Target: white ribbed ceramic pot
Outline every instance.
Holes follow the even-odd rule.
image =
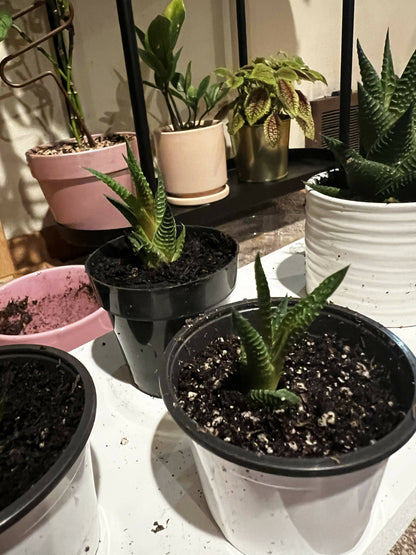
[[[346,265],[350,265],[347,275],[330,300],[338,304],[360,312],[376,320],[389,327],[396,327],[416,325],[416,202],[408,203],[377,203],[352,201],[329,197],[311,189],[306,186],[306,226],[305,230],[306,260],[306,289],[309,293],[326,277]],[[321,174],[310,179],[315,181]]]

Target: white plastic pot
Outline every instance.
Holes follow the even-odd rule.
[[[367,355],[383,362],[392,375],[391,386],[405,414],[404,419],[390,433],[373,444],[336,457],[296,458],[260,454],[229,443],[203,430],[183,410],[178,401],[177,392],[180,369],[215,338],[224,337],[233,332],[231,308],[238,310],[253,323],[258,321],[257,301],[242,301],[209,312],[190,322],[179,331],[168,345],[166,366],[159,372],[162,397],[173,419],[191,439],[197,468],[207,502],[215,520],[226,538],[245,555],[286,555],[290,553],[302,555],[345,555],[355,548],[371,523],[371,513],[388,457],[408,441],[415,431],[413,409],[416,398],[415,382],[416,360],[410,350],[391,332],[372,320],[348,310],[334,305],[326,306],[308,330],[316,338],[335,330],[350,345],[365,343]]]
[[[59,361],[71,371],[79,374],[84,385],[85,399],[84,409],[78,427],[69,443],[56,461],[32,487],[0,512],[0,554],[5,555],[79,555],[87,553],[94,555],[97,551],[100,539],[100,531],[98,509],[89,444],[87,442],[95,419],[96,403],[96,395],[94,385],[87,371],[79,361],[67,353],[50,347],[24,345],[20,346],[0,347],[0,357],[31,358],[42,359],[53,368]]]
[[[331,555],[345,553],[358,542],[366,528],[387,461],[355,472],[336,476],[290,477],[261,472],[235,464],[210,452],[193,441],[193,454],[208,506],[217,524],[229,542],[246,555],[264,555],[268,553],[283,555],[290,553],[302,555],[326,554]]]
[[[309,293],[327,276],[347,265],[351,265],[347,275],[331,298],[333,302],[360,312],[376,320],[389,327],[395,327],[416,325],[416,202],[408,203],[383,203],[361,202],[332,198],[306,187],[306,226],[305,230],[306,260],[306,288]],[[319,174],[310,179],[314,181],[324,174]]]

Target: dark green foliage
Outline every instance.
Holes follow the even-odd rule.
[[[196,88],[192,84],[192,77],[191,62],[188,63],[185,75],[177,71],[177,65],[182,49],[174,52],[185,17],[185,9],[183,0],[171,0],[162,14],[158,15],[150,24],[146,33],[136,26],[136,32],[143,48],[138,48],[138,54],[143,61],[154,73],[154,83],[144,80],[145,84],[161,91],[167,106],[173,129],[178,130],[190,129],[203,126],[203,119],[227,93],[227,89],[216,83],[210,84],[210,76],[204,77]],[[183,119],[177,107],[176,100],[183,102],[188,110],[188,115]],[[203,100],[205,107],[201,108]]]
[[[328,277],[311,293],[290,306],[286,297],[277,307],[272,307],[269,289],[261,263],[259,253],[255,261],[255,273],[261,324],[260,331],[256,330],[246,318],[236,311],[233,312],[233,324],[240,338],[242,351],[238,379],[240,387],[248,393],[250,398],[277,407],[285,407],[299,404],[299,399],[296,395],[285,390],[276,390],[282,374],[287,346],[313,322],[328,299],[341,283],[348,269],[347,267],[340,270]]]
[[[108,200],[121,212],[131,225],[132,229],[129,233],[128,238],[134,251],[142,260],[145,267],[157,267],[165,263],[171,263],[178,259],[182,251],[185,239],[185,226],[178,235],[176,223],[167,201],[163,181],[159,178],[156,194],[154,195],[132,151],[128,141],[126,141],[127,153],[126,161],[136,190],[135,196],[110,176],[92,169],[85,168],[112,189],[120,198],[120,200],[107,196]]]
[[[334,138],[325,137],[326,143],[345,172],[348,190],[342,195],[357,200],[380,202],[389,201],[416,201],[416,128],[415,124],[416,78],[416,50],[412,55],[401,77],[395,76],[390,47],[388,32],[385,41],[382,69],[380,77],[364,53],[358,40],[357,47],[362,83],[358,86],[360,144],[360,153]],[[313,187],[325,194],[332,194],[323,188]]]

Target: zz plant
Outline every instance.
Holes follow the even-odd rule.
[[[182,48],[174,52],[185,18],[185,8],[183,0],[171,0],[162,13],[152,20],[146,32],[136,26],[136,32],[142,46],[138,51],[139,56],[143,61],[154,73],[154,83],[145,80],[144,84],[159,90],[163,95],[169,114],[173,130],[176,131],[197,128],[205,124],[204,119],[207,115],[224,97],[228,91],[218,83],[210,83],[210,75],[204,77],[196,88],[192,83],[192,75],[191,62],[188,63],[185,74],[176,71]],[[187,116],[182,116],[177,103],[178,100],[186,106]]]
[[[127,153],[126,161],[135,187],[135,196],[110,176],[92,169],[85,168],[103,182],[119,196],[120,200],[107,196],[107,198],[122,214],[128,220],[132,227],[127,236],[134,252],[141,260],[144,267],[155,268],[175,261],[180,257],[184,245],[186,231],[183,225],[179,235],[174,217],[167,202],[165,190],[162,179],[158,180],[157,191],[153,193],[133,153],[128,141],[126,141]]]
[[[267,142],[273,146],[278,144],[282,119],[293,118],[300,126],[306,137],[314,139],[315,128],[309,101],[303,93],[296,88],[296,83],[302,81],[316,82],[320,81],[326,84],[325,77],[318,72],[309,68],[299,56],[291,56],[282,52],[275,56],[254,58],[250,63],[233,72],[225,68],[218,68],[214,71],[218,76],[224,79],[226,87],[237,92],[237,97],[228,104],[227,109],[232,111],[232,117],[228,127],[231,135],[235,135],[243,125],[249,125],[262,124]]]
[[[285,408],[298,405],[300,401],[298,396],[286,389],[277,389],[282,375],[286,351],[289,344],[313,322],[328,299],[341,283],[349,267],[342,269],[328,276],[314,291],[291,306],[286,296],[278,306],[272,306],[269,287],[261,263],[259,253],[255,261],[255,277],[260,317],[260,330],[256,330],[248,320],[237,311],[233,309],[233,325],[240,338],[241,346],[240,364],[236,378],[240,389],[246,392],[249,398],[253,401],[278,408]]]
[[[415,111],[416,101],[416,50],[412,55],[400,78],[395,74],[390,47],[389,36],[387,31],[384,48],[382,67],[380,77],[364,53],[358,40],[357,49],[362,83],[358,83],[359,123],[360,139],[360,153],[334,138],[325,137],[326,143],[343,169],[346,183],[342,187],[334,180],[327,185],[323,183],[312,187],[320,192],[332,196],[365,201],[386,202],[416,201],[416,115]]]

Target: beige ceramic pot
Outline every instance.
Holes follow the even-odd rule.
[[[223,123],[217,120],[212,124],[200,128],[174,132],[170,126],[155,131],[155,145],[158,164],[163,177],[169,202],[178,205],[196,205],[209,203],[226,197],[230,191],[227,182],[226,153]]]
[[[306,200],[306,226],[305,233],[306,255],[306,288],[309,293],[327,276],[346,265],[350,265],[349,271],[340,286],[331,298],[333,302],[362,313],[389,327],[416,326],[416,202],[391,204],[353,201],[329,197],[307,187]]]
[[[290,118],[282,120],[281,127],[281,134],[279,142],[276,146],[272,146],[266,141],[262,124],[255,125],[251,126],[245,125],[236,133],[235,138],[236,155],[235,159],[238,176],[241,181],[252,182],[265,182],[277,180],[284,178],[288,172],[288,151],[290,128]]]
[[[27,161],[33,177],[37,179],[50,208],[56,222],[73,229],[82,230],[104,230],[128,227],[130,223],[106,200],[105,195],[117,197],[107,186],[92,175],[85,168],[91,168],[108,174],[132,192],[134,187],[123,155],[126,155],[126,145],[122,142],[105,148],[65,154],[43,155],[36,154],[36,149],[32,149],[26,152]],[[136,157],[138,157],[137,143],[135,137],[131,144]],[[134,133],[121,133],[125,136],[134,136]],[[95,139],[102,135],[93,135]]]

